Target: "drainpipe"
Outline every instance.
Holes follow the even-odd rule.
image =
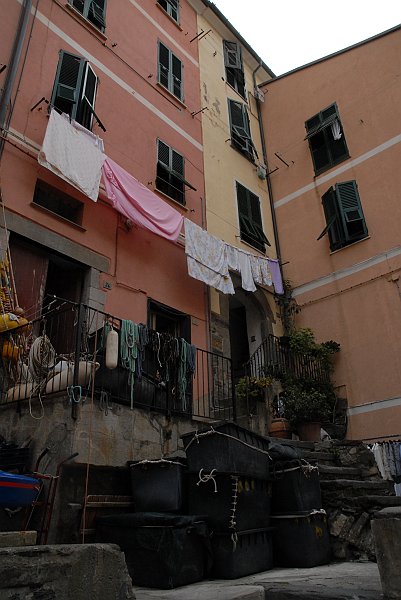
[[[30,14],[32,6],[32,0],[24,0],[20,15],[17,31],[14,41],[13,48],[11,54],[3,91],[0,100],[0,131],[3,132],[7,118],[7,113],[16,77],[24,42]],[[0,160],[2,155],[5,139],[0,139]]]
[[[281,273],[282,273],[281,260],[281,253],[278,234],[277,223],[273,199],[273,195],[271,181],[268,164],[266,143],[262,118],[259,99],[255,98],[257,107],[257,111],[259,126],[261,140],[263,159],[266,166],[267,176],[266,175],[267,186],[271,210],[275,245]],[[256,72],[263,66],[260,63],[252,73],[254,89],[257,89],[256,76]]]

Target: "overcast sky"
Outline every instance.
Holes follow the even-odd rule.
[[[370,37],[401,23],[401,0],[338,0],[330,3],[323,0],[213,0],[221,11],[248,42],[275,74],[278,75]]]

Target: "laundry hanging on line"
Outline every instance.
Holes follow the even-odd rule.
[[[383,479],[394,482],[396,494],[397,496],[401,494],[400,483],[401,485],[401,443],[397,441],[390,441],[388,442],[377,442],[368,447],[370,448],[374,455],[377,467]]]
[[[176,210],[170,206],[111,159],[107,156],[102,166],[103,178],[107,197],[115,209],[140,227],[148,230],[170,241],[176,241],[181,231],[183,223],[183,216]]]
[[[273,284],[276,292],[280,295],[284,292],[279,264],[277,260],[257,256],[219,240],[188,219],[184,219],[185,237],[185,252],[187,256],[188,271],[190,276],[201,281],[223,293],[235,294],[234,288],[229,270],[233,270],[241,273],[242,287],[247,291],[256,291],[256,284],[269,286]]]
[[[52,108],[48,123],[42,147],[38,156],[38,163],[43,166],[73,186],[81,192],[96,202],[98,198],[102,165],[106,157],[103,152],[103,141],[74,121],[70,121],[68,115],[60,114]]]

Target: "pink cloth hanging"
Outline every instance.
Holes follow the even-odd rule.
[[[172,241],[176,241],[181,231],[183,223],[183,216],[176,210],[170,206],[111,159],[107,157],[102,166],[103,181],[106,189],[107,196],[115,209],[140,227],[147,229],[160,236]]]

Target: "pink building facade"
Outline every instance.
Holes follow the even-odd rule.
[[[399,83],[401,39],[401,29],[397,27],[371,39],[271,80],[264,85],[265,101],[263,112],[272,188],[285,278],[289,280],[300,312],[296,316],[296,326],[313,328],[318,341],[335,340],[341,344],[341,351],[336,359],[334,378],[339,396],[346,398],[348,405],[348,438],[371,440],[399,437],[401,426],[401,343],[400,339],[401,312],[399,280],[401,270],[400,219],[399,193],[401,188],[400,161],[401,157],[400,116],[401,87]]]

